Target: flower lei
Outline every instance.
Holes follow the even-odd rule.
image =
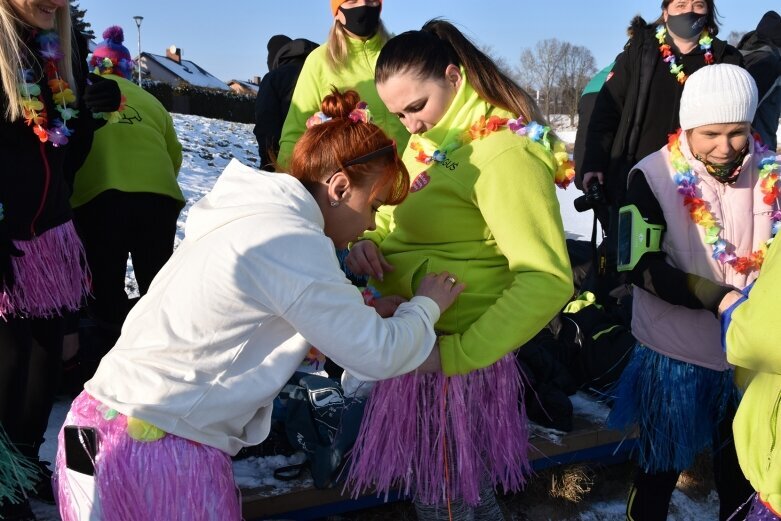
[[[544,126],[534,121],[524,124],[522,116],[517,119],[501,118],[495,114],[486,119],[484,115],[458,138],[452,142],[430,153],[426,153],[423,145],[414,134],[410,141],[410,147],[417,152],[416,161],[426,164],[445,161],[449,153],[477,139],[481,139],[498,130],[506,129],[517,135],[526,137],[540,144],[553,154],[557,167],[555,175],[555,184],[565,190],[575,175],[574,164],[570,159],[563,142],[557,139],[552,144],[549,135],[551,130],[549,126]]]
[[[371,113],[368,108],[368,104],[361,100],[352,111],[348,114],[347,118],[356,123],[361,122],[368,123],[372,121]],[[307,119],[306,126],[308,129],[320,124],[324,123],[333,119],[333,118],[324,114],[323,112],[319,111]]]
[[[667,30],[665,25],[658,26],[655,36],[660,45],[659,49],[665,62],[669,64],[671,74],[676,77],[677,81],[681,84],[685,83],[687,76],[683,71],[683,64],[676,64],[677,59],[670,45],[666,43]],[[704,56],[705,62],[708,66],[713,63],[713,55],[711,51],[712,43],[712,38],[706,28],[702,33],[698,42],[701,49],[705,51]]]
[[[705,230],[705,243],[712,246],[712,258],[723,264],[729,264],[739,273],[746,274],[754,270],[759,270],[764,260],[768,247],[781,228],[781,209],[771,213],[771,238],[760,245],[757,250],[744,257],[738,257],[731,251],[735,249],[720,237],[722,229],[708,207],[708,203],[696,196],[696,185],[698,179],[680,149],[680,130],[670,136],[668,143],[671,163],[676,172],[674,178],[678,193],[683,196],[683,204],[688,208],[692,220]],[[759,164],[760,191],[764,194],[763,200],[765,204],[771,205],[778,199],[780,190],[777,184],[781,170],[774,153],[764,155]],[[757,136],[755,140],[755,153],[765,154],[769,149],[760,143]]]
[[[18,86],[18,92],[21,99],[22,111],[26,124],[31,127],[42,143],[49,142],[56,147],[67,144],[69,136],[74,132],[67,125],[68,121],[78,116],[78,110],[70,106],[76,101],[75,95],[66,81],[60,78],[57,67],[57,61],[63,57],[59,44],[59,37],[55,31],[42,31],[36,37],[40,51],[40,55],[45,61],[43,68],[47,78],[48,85],[52,92],[52,97],[60,116],[49,125],[49,121],[40,86],[36,83],[35,75],[32,69],[21,69],[21,81]]]

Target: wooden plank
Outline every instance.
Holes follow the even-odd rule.
[[[384,502],[384,498],[376,498],[372,493],[355,500],[346,495],[341,494],[341,488],[321,490],[303,482],[280,494],[275,494],[272,486],[243,490],[243,514],[246,520],[259,519],[288,514],[285,518],[298,520],[313,519],[326,515],[367,508]],[[633,439],[628,439],[624,433],[606,429],[601,425],[575,416],[573,431],[562,436],[559,444],[540,437],[534,437],[530,440],[533,448],[530,458],[536,470],[554,465],[579,461],[621,459],[625,458],[634,443]],[[389,500],[394,501],[399,498],[395,494]]]

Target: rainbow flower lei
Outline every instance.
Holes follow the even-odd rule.
[[[517,119],[502,118],[493,114],[488,119],[483,115],[474,123],[458,138],[442,147],[427,153],[423,144],[414,134],[410,140],[410,148],[417,152],[416,161],[426,164],[437,163],[445,161],[449,153],[475,140],[483,138],[496,131],[506,129],[517,135],[526,137],[538,143],[553,154],[557,167],[555,175],[555,184],[565,190],[575,176],[574,164],[570,159],[563,142],[557,139],[551,141],[549,134],[551,130],[549,126],[545,126],[533,121],[526,124],[521,116]]]
[[[45,60],[43,67],[53,99],[60,117],[54,120],[50,126],[40,86],[36,83],[34,71],[30,69],[22,69],[18,91],[22,108],[23,116],[27,125],[32,127],[33,131],[42,143],[49,142],[56,147],[67,144],[69,136],[74,132],[67,125],[68,121],[77,117],[79,111],[71,106],[76,100],[75,95],[66,81],[60,78],[57,67],[57,61],[63,57],[60,47],[58,34],[54,31],[42,31],[36,37],[39,47],[40,56]]]
[[[676,172],[674,178],[678,193],[683,196],[683,203],[688,209],[692,220],[705,230],[705,243],[711,245],[713,258],[723,264],[729,264],[738,272],[744,274],[760,269],[765,257],[768,247],[781,228],[781,210],[777,209],[771,213],[771,239],[759,245],[758,249],[744,257],[739,257],[734,254],[734,247],[720,237],[722,229],[715,217],[710,211],[707,202],[697,196],[696,186],[698,179],[680,149],[680,130],[670,136],[668,143],[671,163]],[[778,200],[780,190],[777,182],[781,173],[781,169],[774,153],[766,154],[769,150],[755,137],[755,153],[765,154],[759,163],[760,189],[764,196],[763,200],[765,204],[771,205]]]
[[[683,71],[683,64],[676,64],[677,59],[670,45],[666,43],[667,30],[665,25],[658,25],[655,36],[660,45],[659,49],[665,62],[669,64],[671,74],[676,77],[677,81],[681,84],[685,83],[687,76]],[[708,66],[713,63],[713,55],[711,50],[712,46],[712,38],[707,30],[703,30],[698,42],[701,49],[705,51],[704,56],[705,62]]]

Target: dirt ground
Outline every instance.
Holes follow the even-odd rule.
[[[505,495],[499,497],[507,521],[568,521],[582,519],[598,521],[623,519],[622,506],[630,487],[634,473],[634,468],[631,462],[613,466],[589,465],[576,465],[546,470],[533,476],[526,490],[522,493]],[[325,518],[325,521],[416,521],[414,509],[409,502],[398,502],[382,506],[342,515]],[[683,473],[678,483],[678,489],[694,501],[707,501],[713,489],[713,481],[705,476],[710,476],[709,457],[702,456],[692,470]],[[594,503],[612,503],[617,505],[610,514],[592,512]]]

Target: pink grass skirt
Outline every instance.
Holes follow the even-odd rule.
[[[98,449],[95,461],[95,485],[102,521],[156,521],[160,520],[217,521],[241,519],[240,495],[234,481],[230,457],[220,450],[169,434],[156,441],[137,441],[127,434],[127,417],[112,410],[83,391],[73,402],[65,424],[96,428],[98,435]],[[78,483],[71,483],[66,472],[63,434],[60,430],[55,472],[53,480],[60,514],[64,521],[76,521],[84,510],[78,499]]]
[[[3,285],[0,295],[0,317],[20,316],[27,317],[49,317],[61,314],[63,310],[77,311],[83,303],[83,298],[90,294],[90,276],[83,246],[72,222],[68,221],[29,240],[20,241],[14,240],[13,244],[25,255],[11,258],[15,281],[11,288]]]
[[[368,490],[376,490],[377,494],[386,496],[395,489],[421,503],[442,505],[458,499],[470,506],[478,506],[480,485],[488,482],[509,492],[522,489],[531,470],[528,458],[528,428],[523,397],[524,389],[523,376],[514,355],[510,354],[491,366],[465,375],[447,377],[440,373],[417,375],[413,373],[377,383],[369,398],[358,438],[350,456],[350,468],[346,486],[355,497]]]

